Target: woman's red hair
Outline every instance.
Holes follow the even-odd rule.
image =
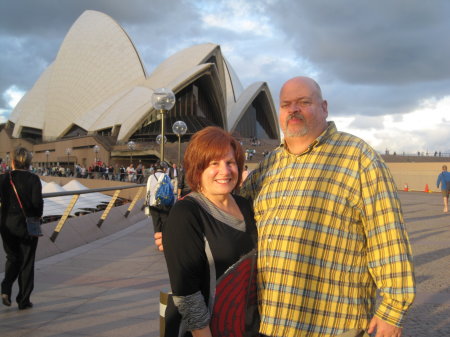
[[[183,166],[185,171],[185,178],[192,191],[198,191],[200,187],[201,177],[202,173],[209,165],[211,161],[223,158],[229,152],[229,146],[233,150],[238,170],[238,180],[235,187],[239,186],[241,182],[244,162],[244,152],[239,142],[229,133],[218,127],[209,126],[195,133],[192,137],[189,143],[184,156]]]

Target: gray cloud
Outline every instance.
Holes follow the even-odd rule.
[[[403,113],[411,109],[423,99],[430,97],[441,97],[447,95],[450,82],[450,63],[447,58],[450,53],[450,46],[447,42],[447,33],[450,29],[450,3],[446,1],[434,1],[432,6],[428,3],[416,0],[408,1],[391,1],[361,2],[348,0],[335,2],[320,0],[295,2],[289,1],[269,2],[272,20],[287,38],[299,57],[307,59],[318,71],[317,78],[327,94],[330,104],[338,115],[359,114],[373,115]]]
[[[415,131],[413,132],[405,130],[400,133],[392,134],[381,130],[374,135],[380,140],[381,140],[378,149],[382,150],[389,149],[391,153],[396,152],[397,154],[408,153],[427,152],[432,155],[435,151],[450,154],[450,147],[447,142],[442,140],[448,139],[448,129],[450,125],[440,125],[435,130]]]
[[[399,84],[444,79],[450,75],[450,64],[447,57],[450,51],[450,45],[445,43],[450,24],[448,18],[450,3],[446,1],[434,1],[432,6],[428,3],[419,0],[362,2],[347,0],[335,2],[320,0],[299,2],[282,1],[272,8],[276,22],[293,41],[300,55],[309,59],[326,72],[330,72],[341,81],[351,83]]]
[[[53,61],[64,38],[73,23],[87,9],[98,10],[110,16],[122,26],[135,44],[147,70],[151,73],[158,64],[175,52],[194,44],[210,42],[219,44],[245,86],[255,81],[267,81],[277,104],[279,90],[284,81],[296,75],[308,75],[317,79],[328,102],[331,116],[357,116],[354,126],[361,130],[373,128],[378,116],[387,114],[401,116],[417,107],[421,100],[432,97],[439,99],[449,94],[450,82],[450,46],[447,42],[450,29],[450,1],[437,0],[430,3],[414,0],[364,2],[348,0],[337,1],[247,0],[127,0],[16,0],[12,1],[0,0],[0,109],[9,109],[1,93],[13,85],[24,91],[29,90],[49,64]],[[257,23],[254,29],[239,30],[229,25],[208,26],[202,21],[204,13],[213,14],[226,23],[241,15],[250,15],[249,19]],[[433,142],[431,137],[420,140]]]
[[[0,8],[0,62],[2,70],[0,74],[0,94],[13,85],[20,90],[28,91],[47,67],[54,59],[65,36],[76,19],[87,9],[97,10],[109,15],[123,27],[137,46],[147,69],[152,69],[166,57],[165,51],[184,36],[193,33],[191,29],[184,29],[189,22],[194,22],[199,18],[189,4],[183,1],[176,2],[161,0],[133,0],[129,1],[115,0],[79,0],[75,1],[61,0],[17,0],[13,1],[0,1]],[[7,103],[4,98],[0,95],[0,109],[8,109]]]
[[[358,129],[378,129],[383,128],[383,120],[376,116],[357,116],[354,120],[350,125],[350,127]]]

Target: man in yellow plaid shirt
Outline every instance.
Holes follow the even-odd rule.
[[[273,337],[320,336],[366,336],[376,331],[376,337],[400,337],[402,332],[401,324],[405,314],[415,297],[415,284],[411,250],[406,231],[400,204],[391,175],[382,159],[370,146],[357,137],[337,131],[335,124],[326,120],[328,115],[327,101],[323,100],[320,87],[311,78],[297,77],[285,82],[280,94],[280,124],[284,134],[284,144],[272,152],[249,177],[244,183],[241,194],[252,198],[258,227],[258,279],[261,321],[260,333]],[[375,308],[376,289],[382,297],[381,303]]]

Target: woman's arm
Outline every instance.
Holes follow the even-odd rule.
[[[197,204],[191,201],[185,199],[177,202],[172,208],[169,214],[167,221],[163,227],[163,237],[164,253],[167,264],[172,292],[174,301],[182,317],[185,327],[190,331],[199,331],[201,337],[209,325],[210,315],[204,295],[204,284],[209,278],[209,270],[205,250],[204,236],[198,213],[198,208]]]

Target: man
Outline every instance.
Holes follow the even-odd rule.
[[[179,171],[175,162],[174,164],[173,162],[172,167],[169,168],[169,177],[174,188],[174,193],[176,194],[178,190],[178,181]]]
[[[258,227],[258,279],[261,320],[261,334],[269,336],[363,336],[365,329],[369,333],[377,332],[376,337],[400,337],[402,319],[415,296],[415,286],[411,251],[406,232],[400,205],[390,173],[379,155],[363,141],[349,134],[338,132],[333,122],[327,122],[328,106],[317,83],[309,78],[297,77],[285,82],[280,94],[280,124],[285,137],[284,144],[272,152],[248,178],[243,185],[242,194],[252,198]],[[374,304],[377,287],[384,299],[375,311]]]
[[[185,180],[185,173],[183,168],[181,167],[180,167],[178,176],[177,185],[177,199],[181,199],[182,198],[186,195],[190,193],[191,191],[189,186]]]
[[[444,209],[443,212],[447,213],[448,211],[448,202],[450,190],[450,174],[447,170],[447,165],[443,165],[442,167],[442,171],[439,175],[437,181],[437,187],[441,186],[441,190],[443,198],[444,205]]]
[[[135,169],[132,163],[129,163],[131,164],[127,167],[126,172],[128,177],[128,181],[130,182],[134,182],[135,181],[135,177],[136,173]]]
[[[261,319],[260,331],[262,335],[274,337],[295,336],[319,337],[328,336],[360,337],[376,331],[376,337],[400,337],[402,319],[415,298],[415,286],[411,250],[405,228],[400,205],[390,173],[379,155],[359,138],[337,131],[334,122],[327,122],[328,106],[317,83],[310,78],[296,77],[286,82],[280,93],[280,124],[285,137],[284,143],[267,156],[245,181],[241,190],[242,195],[252,198],[258,229],[258,294]],[[374,307],[377,288],[383,299],[378,308]]]

